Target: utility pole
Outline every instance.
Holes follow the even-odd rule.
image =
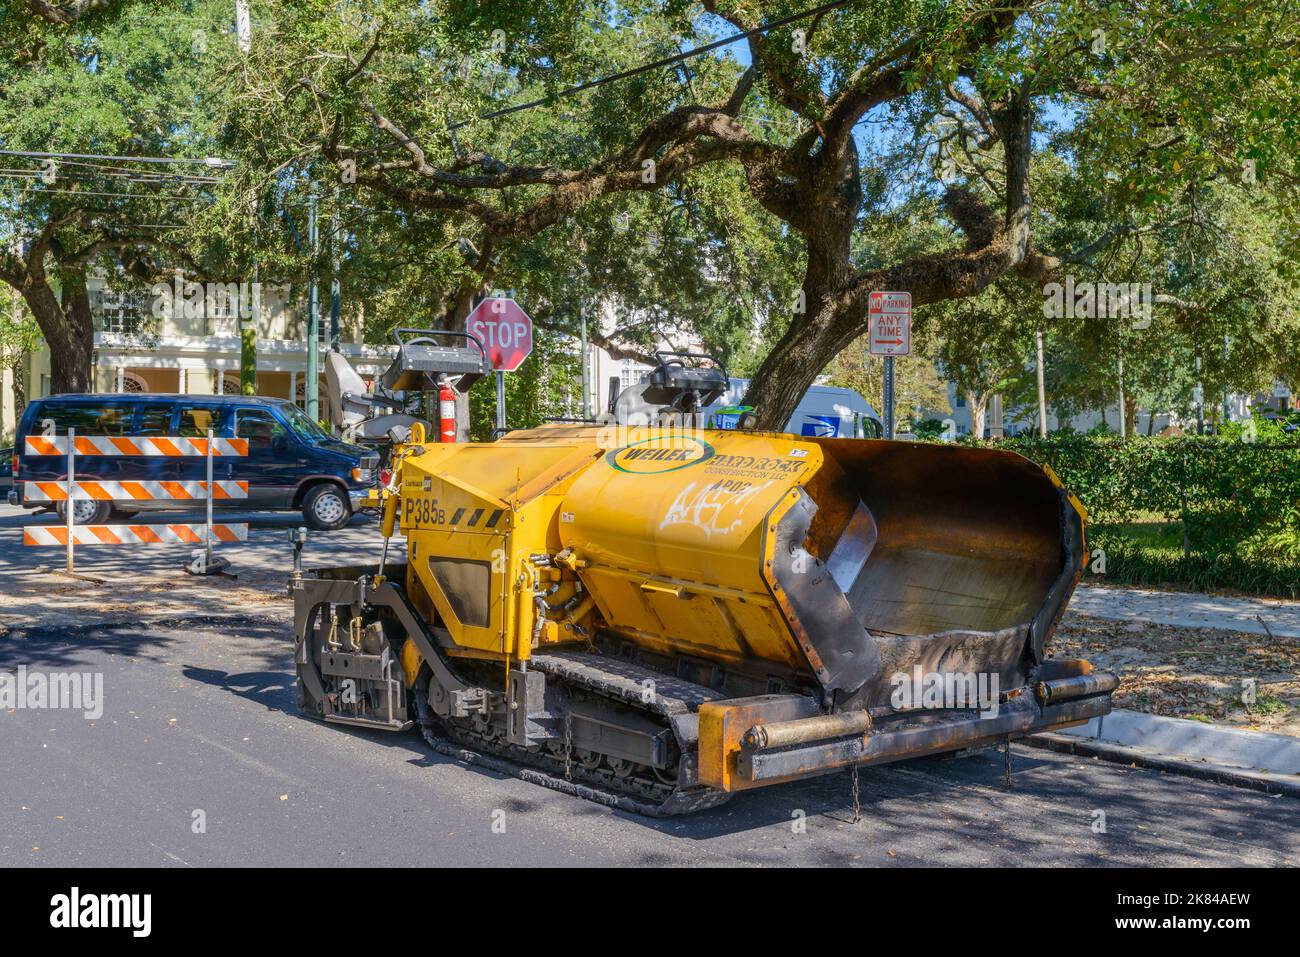
[[[1200,355],[1198,354],[1195,361],[1196,379],[1197,379],[1193,393],[1193,399],[1196,407],[1197,427],[1197,435],[1204,434],[1204,424],[1203,385],[1201,379],[1201,369],[1202,365]]]
[[[581,418],[592,418],[590,369],[586,317],[584,304],[579,304],[581,372],[582,394]]]
[[[335,191],[335,209],[333,217],[333,224],[331,248],[331,295],[330,318],[330,350],[338,353],[340,346],[340,292],[339,269],[340,256],[339,247],[341,242],[339,208],[339,190],[336,184]]]
[[[1036,371],[1039,413],[1040,437],[1046,438],[1048,430],[1047,419],[1047,410],[1045,394],[1044,363],[1044,338],[1043,331],[1040,326],[1036,331]]]
[[[307,415],[314,421],[319,421],[319,315],[318,286],[316,272],[318,250],[317,195],[313,189],[309,197],[309,244],[311,249],[307,357],[306,406]]]
[[[1230,341],[1229,336],[1225,333],[1223,341],[1224,381],[1222,397],[1223,405],[1223,423],[1230,421],[1230,395],[1228,386],[1227,369],[1229,360],[1230,348]]]
[[[1127,436],[1126,407],[1123,373],[1123,327],[1117,318],[1117,379],[1119,406],[1118,410],[1119,426],[1119,433],[1121,440],[1125,440]]]
[[[239,395],[257,395],[257,325],[261,320],[261,282],[257,265],[257,207],[255,199],[250,208],[252,227],[252,293],[250,305],[251,316],[247,316],[239,330]],[[252,48],[252,22],[248,16],[248,0],[235,0],[235,43],[239,44],[239,53],[249,53]],[[210,540],[207,548],[211,550],[212,545]]]
[[[249,7],[247,0],[236,0],[235,5],[236,36],[239,49],[246,54],[251,51],[251,25]]]
[[[240,332],[241,344],[240,373],[240,391],[242,395],[256,395],[256,347],[261,313],[260,304],[260,273],[257,252],[257,226],[256,203],[250,206],[251,235],[253,250],[253,281],[250,305],[251,316],[244,318]]]
[[[1123,359],[1121,353],[1117,360],[1117,378],[1119,389],[1118,393],[1119,395],[1119,432],[1121,440],[1126,439],[1127,435],[1126,410],[1126,401],[1123,380]]]

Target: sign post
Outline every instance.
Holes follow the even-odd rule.
[[[205,552],[204,565],[205,569],[212,565],[212,539],[214,484],[213,446],[213,429],[209,427],[206,434],[207,441],[206,454],[206,492]]]
[[[74,476],[75,466],[75,428],[69,427],[67,434],[67,490],[65,511],[66,517],[67,542],[66,549],[66,570],[68,574],[73,574],[75,570],[74,558],[75,484]]]
[[[893,439],[895,423],[895,379],[894,356],[910,354],[910,334],[912,299],[910,292],[873,291],[869,298],[869,354],[884,356],[883,414],[886,439]]]
[[[504,373],[516,371],[533,349],[533,331],[531,318],[513,298],[495,297],[481,301],[467,319],[467,330],[482,342],[496,377],[496,429],[503,431],[506,427]]]
[[[884,414],[884,435],[886,439],[893,439],[895,432],[895,380],[894,355],[887,355],[884,360],[883,403],[885,407]]]
[[[495,428],[500,431],[504,431],[506,427],[505,398],[505,372],[498,369],[495,373],[496,401],[496,421]]]

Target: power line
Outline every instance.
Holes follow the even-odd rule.
[[[116,192],[88,191],[72,189],[67,190],[43,188],[32,191],[36,193],[48,193],[84,196],[116,197],[146,200],[173,200],[191,202],[208,201],[203,197],[191,197],[174,194],[151,194]]]
[[[113,162],[133,162],[172,165],[199,164],[212,168],[226,170],[232,168],[237,164],[233,161],[216,157],[186,158],[132,156],[118,156],[98,154],[85,154],[6,150],[0,150],[0,155],[45,159],[86,160],[101,160]]]
[[[178,172],[157,172],[110,165],[102,163],[73,160],[65,160],[55,165],[60,168],[65,167],[100,172],[106,176],[134,177],[142,180],[175,181],[211,183],[220,183],[223,179],[219,176],[210,176],[197,173],[193,174]]]
[[[130,183],[142,185],[169,186],[203,186],[220,184],[220,180],[160,177],[133,177],[129,175],[119,175],[99,176],[64,172],[60,170],[54,178],[57,181],[90,182],[94,183],[106,179],[119,183]],[[47,176],[42,170],[0,169],[0,177],[6,178],[32,180],[44,180]]]
[[[482,114],[476,120],[488,120],[549,104],[557,99],[585,91],[599,86],[679,63],[727,45],[809,17],[816,16],[850,4],[853,0],[833,0],[817,7],[783,17],[758,26],[674,55],[561,90],[549,96]],[[450,132],[463,127],[475,120],[464,120],[447,126]]]

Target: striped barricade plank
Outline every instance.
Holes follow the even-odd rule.
[[[73,526],[73,544],[78,545],[161,543],[203,544],[205,527],[203,523],[188,524],[98,525]],[[24,526],[24,544],[30,546],[66,546],[69,537],[66,525]],[[212,524],[213,540],[225,542],[247,541],[248,523]]]
[[[207,456],[209,440],[201,437],[137,437],[79,436],[75,437],[75,450],[78,455],[183,457]],[[26,454],[50,456],[68,454],[68,441],[66,436],[26,436],[25,441]],[[237,438],[213,438],[212,443],[212,455],[216,457],[247,456],[249,440]]]
[[[83,479],[74,482],[73,499],[79,500],[121,501],[134,500],[183,500],[206,501],[208,484],[203,480],[187,481],[143,480],[139,481],[115,481]],[[25,482],[24,499],[29,502],[57,502],[68,500],[66,482],[54,481]],[[248,481],[216,480],[213,484],[213,500],[242,499],[248,498]]]

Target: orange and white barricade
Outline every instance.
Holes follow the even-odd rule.
[[[205,574],[229,563],[220,560],[214,565],[211,553],[213,541],[235,542],[247,540],[247,523],[213,523],[213,500],[248,498],[248,482],[231,480],[213,481],[213,458],[248,455],[247,439],[214,437],[210,429],[206,437],[167,437],[77,436],[73,428],[64,436],[25,436],[25,453],[40,456],[66,456],[67,470],[65,481],[24,482],[25,501],[66,502],[66,526],[24,526],[24,544],[32,546],[64,546],[68,573],[74,572],[74,545],[181,543],[205,546],[188,568]],[[75,461],[77,456],[202,457],[206,458],[206,481],[76,479]],[[161,524],[75,525],[73,501],[200,501],[206,504],[206,522],[191,524]]]
[[[73,540],[76,545],[124,544],[204,544],[207,526],[203,523],[179,524],[130,524],[73,526]],[[38,546],[62,546],[68,543],[68,531],[63,525],[31,526],[24,528],[24,544]],[[218,523],[211,526],[214,540],[226,542],[238,542],[247,540],[248,523]]]
[[[27,455],[67,455],[71,439],[77,455],[188,457],[207,456],[209,452],[216,457],[246,456],[248,452],[248,440],[235,438],[163,437],[133,437],[75,436],[75,429],[72,436],[27,436],[25,442]]]
[[[207,500],[207,481],[178,481],[160,480],[116,481],[80,479],[73,483],[73,500],[122,501],[191,500],[200,502]],[[24,499],[30,502],[67,502],[68,492],[65,482],[57,481],[25,482]],[[213,482],[213,498],[217,500],[244,499],[248,497],[248,485],[247,481],[217,480]]]

